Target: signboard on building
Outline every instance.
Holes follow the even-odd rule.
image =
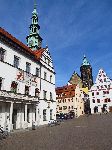
[[[16,80],[22,82],[24,82],[26,85],[31,86],[37,86],[38,80],[38,78],[37,77],[32,75],[32,74],[27,73],[21,70],[17,70]]]

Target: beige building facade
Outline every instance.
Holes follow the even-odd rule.
[[[80,85],[67,85],[62,87],[56,88],[56,97],[57,109],[56,113],[59,114],[61,113],[66,114],[70,112],[74,112],[75,113],[75,117],[79,117],[79,116],[84,114],[84,105],[83,96],[83,92],[79,86]]]

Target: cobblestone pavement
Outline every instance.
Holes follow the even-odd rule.
[[[62,124],[57,126],[51,127],[40,127],[36,130],[35,131],[17,132],[12,134],[5,140],[0,141],[0,150],[112,150],[112,114],[103,115],[92,115],[88,117],[86,116],[81,117],[77,119],[69,120],[66,121],[61,123]]]

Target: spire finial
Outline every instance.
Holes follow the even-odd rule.
[[[85,53],[84,55],[84,59],[86,57]]]
[[[34,0],[34,9],[36,9],[37,5],[36,0]]]

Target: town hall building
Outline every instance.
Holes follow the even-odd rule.
[[[50,54],[48,46],[42,49],[42,39],[40,35],[39,36],[39,31],[40,27],[38,23],[38,17],[36,9],[36,4],[32,13],[32,22],[30,26],[30,33],[27,37],[27,46],[14,37],[9,33],[2,28],[0,28],[0,125],[5,129],[7,125],[10,132],[14,129],[23,129],[31,127],[34,122],[36,126],[47,124],[51,120],[56,119],[56,105],[55,82],[55,73],[53,65],[53,61]]]

